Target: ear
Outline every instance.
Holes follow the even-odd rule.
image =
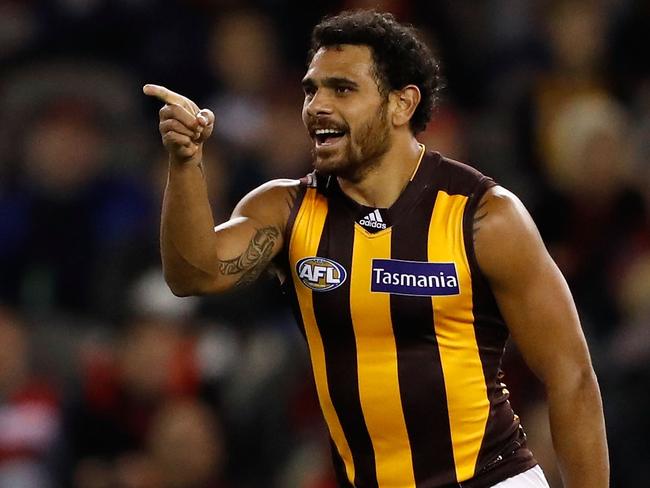
[[[389,95],[392,107],[393,108],[391,120],[394,126],[399,127],[408,124],[421,99],[421,94],[419,88],[415,85],[408,85],[401,89],[392,91]]]

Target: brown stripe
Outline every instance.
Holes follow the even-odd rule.
[[[285,228],[284,236],[285,242],[284,250],[288,255],[289,244],[292,234],[296,218],[301,207],[303,203],[308,188],[306,184],[303,184],[301,179],[301,183],[298,188],[298,192],[290,212]]]
[[[378,488],[373,447],[364,419],[361,407],[358,385],[357,350],[349,305],[350,281],[349,277],[336,289],[321,293],[313,292],[313,300],[314,310],[323,343],[330,396],[349,446],[354,461],[355,473],[354,486],[366,488]],[[351,271],[352,253],[354,242],[354,227],[339,199],[332,199],[317,255],[334,260],[344,267],[349,275]]]
[[[391,314],[397,349],[399,379],[404,415],[411,448],[414,473],[417,488],[435,486],[455,481],[455,471],[443,376],[433,323],[433,309],[430,297],[405,296],[393,294],[391,298]],[[406,225],[394,227],[391,246],[393,259],[428,261],[428,250],[427,245],[430,220],[436,197],[430,196],[421,201]]]
[[[314,292],[299,280],[295,264],[304,258],[314,257],[317,253],[323,232],[328,209],[327,201],[317,193],[316,189],[309,189],[299,212],[289,245],[289,251],[292,277],[296,294],[299,302],[301,317],[309,349],[315,383],[320,405],[332,439],[335,443],[337,449],[343,459],[348,479],[354,479],[354,466],[351,453],[341,425],[329,394],[329,390],[324,348],[314,311],[312,296]]]
[[[307,190],[306,184],[301,184],[298,189],[298,192],[291,210],[285,227],[284,238],[284,245],[278,260],[279,266],[286,274],[285,282],[281,284],[282,293],[286,296],[302,336],[306,339],[304,324],[292,276],[292,265],[289,259],[289,255],[290,243],[296,218],[303,204]]]
[[[500,314],[496,301],[488,283],[479,268],[474,251],[473,238],[473,218],[480,200],[488,189],[495,185],[493,181],[484,177],[474,190],[466,208],[463,222],[464,242],[472,277],[473,311],[475,318],[475,332],[484,374],[488,396],[491,400],[489,419],[477,461],[477,467],[479,471],[503,454],[504,446],[511,446],[518,442],[518,423],[509,404],[507,390],[500,386],[501,382],[498,377],[502,353],[508,337],[508,330]]]
[[[293,278],[289,270],[289,275],[283,284],[281,284],[281,291],[283,295],[285,295],[296,321],[299,331],[306,341],[307,337],[303,317],[301,312],[300,305]],[[291,266],[288,260],[286,262],[287,266]]]

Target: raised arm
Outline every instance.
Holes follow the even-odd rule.
[[[484,196],[474,217],[474,238],[476,255],[480,267],[490,283],[503,316],[526,362],[543,383],[547,394],[552,437],[565,488],[604,488],[609,486],[609,466],[601,397],[576,309],[566,281],[548,253],[532,219],[519,200],[511,192],[495,186]]]
[[[169,173],[163,201],[161,228],[161,253],[165,278],[172,291],[179,296],[216,293],[247,284],[256,279],[282,248],[285,227],[298,186],[297,180],[274,180],[252,191],[237,205],[229,221],[215,227],[202,166],[203,144],[213,131],[214,114],[208,109],[201,110],[190,100],[161,86],[147,84],[143,90],[145,94],[156,97],[165,104],[160,111],[160,131],[164,145],[169,153]]]

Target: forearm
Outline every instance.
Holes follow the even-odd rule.
[[[592,371],[577,378],[575,386],[568,388],[547,389],[552,437],[565,488],[604,488],[609,486],[609,462],[601,396],[595,376]]]
[[[193,163],[182,163],[170,162],[168,178],[163,201],[161,224],[161,252],[165,277],[169,285],[175,293],[184,295],[200,292],[200,283],[211,279],[217,275],[218,265],[214,228],[214,222],[209,202],[207,189],[202,168]]]
[[[201,165],[203,145],[214,129],[214,114],[208,109],[200,110],[194,102],[162,86],[148,84],[143,87],[144,93],[157,98],[166,104],[159,111],[160,120],[159,127],[163,143],[170,156],[168,179],[163,201],[161,224],[161,252],[165,279],[173,292],[180,296],[221,292],[237,286],[242,286],[256,279],[282,247],[282,234],[287,215],[283,204],[294,200],[289,196],[296,193],[295,182],[278,182],[261,187],[244,198],[233,212],[233,217],[215,229],[206,183]]]

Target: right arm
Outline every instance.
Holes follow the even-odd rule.
[[[501,313],[526,362],[544,385],[549,409],[549,418],[553,442],[565,488],[605,488],[609,486],[609,466],[606,433],[601,395],[575,305],[566,281],[548,253],[533,221],[521,202],[510,192],[498,186],[489,190],[481,200],[474,221],[474,245],[479,266],[489,282]]]
[[[188,99],[161,87],[148,84],[144,90],[146,94],[157,97],[166,104],[160,111],[160,130],[164,144],[170,154],[168,179],[163,201],[161,228],[161,252],[165,279],[173,292],[180,296],[216,293],[247,284],[255,280],[282,248],[286,223],[297,192],[298,180],[274,180],[249,193],[236,207],[229,221],[215,227],[209,202],[202,164],[203,143],[212,131],[214,116],[210,110],[201,110]]]

